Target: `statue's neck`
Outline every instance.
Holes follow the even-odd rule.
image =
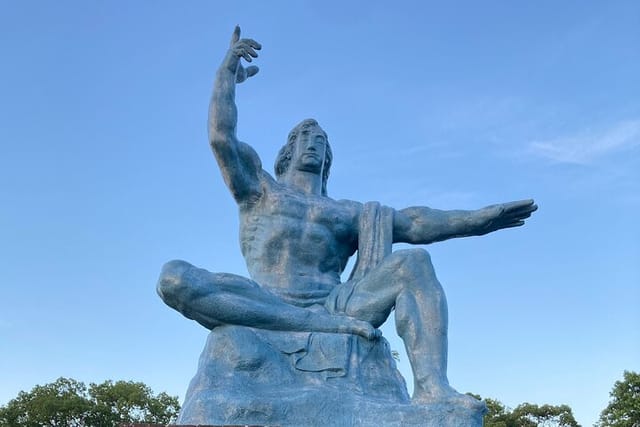
[[[298,191],[308,194],[320,195],[322,191],[322,181],[321,177],[318,173],[296,170],[294,170],[285,174],[282,178],[282,183]]]

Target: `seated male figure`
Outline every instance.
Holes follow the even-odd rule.
[[[358,250],[359,220],[364,207],[360,202],[329,199],[326,188],[332,156],[326,133],[315,120],[304,120],[292,130],[276,161],[276,180],[264,170],[256,151],[236,138],[237,110],[235,103],[235,86],[257,73],[257,67],[242,67],[241,58],[251,62],[261,45],[250,39],[240,39],[240,29],[236,28],[228,51],[217,73],[209,117],[210,143],[226,183],[239,207],[241,247],[252,279],[225,273],[212,273],[195,267],[183,261],[170,261],[163,269],[157,290],[167,304],[209,329],[222,325],[238,325],[271,330],[341,333],[356,334],[372,340],[381,336],[378,329],[394,309],[398,335],[403,339],[414,375],[413,403],[423,404],[452,401],[469,406],[478,405],[473,398],[459,394],[449,386],[446,374],[447,356],[447,302],[427,252],[422,249],[412,249],[393,252],[362,277],[341,284],[340,278],[349,258]],[[519,226],[537,208],[532,199],[490,206],[474,211],[444,211],[423,207],[413,207],[393,211],[392,242],[426,244],[451,238],[485,234],[499,229]]]

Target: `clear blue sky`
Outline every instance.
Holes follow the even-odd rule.
[[[472,209],[499,202],[534,197],[541,208],[523,228],[431,245],[428,249],[448,296],[450,315],[450,381],[457,388],[500,400],[511,407],[523,402],[569,404],[582,424],[590,426],[607,403],[609,390],[625,369],[640,371],[640,2],[509,2],[326,2],[6,1],[0,7],[0,197],[0,255],[2,287],[0,302],[0,404],[22,391],[66,375],[89,383],[118,378],[138,380],[183,397],[208,332],[165,306],[154,292],[160,266],[169,259],[182,258],[209,270],[247,274],[238,246],[236,207],[224,186],[206,141],[206,114],[213,78],[235,24],[242,24],[243,34],[261,42],[260,73],[238,90],[239,136],[256,148],[268,169],[291,127],[305,117],[315,117],[328,132],[335,156],[328,190],[331,197],[379,201],[395,207],[422,205],[446,209]],[[387,327],[392,348],[403,348]],[[404,354],[399,367],[408,376],[409,367]]]

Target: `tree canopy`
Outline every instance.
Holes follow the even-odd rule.
[[[640,374],[632,371],[625,371],[622,380],[616,381],[610,394],[611,399],[608,405],[601,413],[598,424],[599,427],[640,427]]]
[[[177,397],[170,396],[164,392],[154,395],[151,389],[141,382],[123,381],[106,381],[100,384],[91,383],[88,387],[83,383],[73,379],[61,377],[52,383],[36,386],[29,392],[21,392],[4,406],[0,407],[0,427],[111,427],[124,423],[149,423],[168,424],[174,420],[180,408]]]
[[[566,405],[539,405],[528,403],[524,403],[519,405],[514,409],[507,408],[504,404],[497,400],[489,398],[483,399],[487,406],[488,411],[484,419],[484,427],[537,427],[541,426],[548,427],[580,427],[573,415],[571,408]],[[481,399],[477,394],[472,396]]]

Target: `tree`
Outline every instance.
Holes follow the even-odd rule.
[[[5,427],[37,427],[41,426],[62,427],[74,427],[83,426],[87,417],[91,410],[92,405],[86,396],[86,386],[82,383],[72,379],[60,378],[54,382],[43,386],[37,385],[29,393],[21,391],[16,398],[10,401],[7,405],[0,408],[0,426]]]
[[[29,392],[20,392],[18,396],[0,409],[0,427],[112,427],[122,423],[152,423],[167,424],[174,420],[179,410],[178,398],[170,396],[163,392],[155,396],[149,387],[140,382],[122,381],[106,381],[100,384],[90,384],[89,389],[81,382],[66,378],[60,378],[54,382],[41,386],[36,386]]]
[[[517,420],[507,408],[501,402],[490,398],[484,399],[488,410],[484,420],[484,427],[520,427]]]
[[[622,381],[616,381],[610,394],[611,399],[607,407],[602,411],[597,425],[600,427],[640,427],[640,374],[632,371],[624,371]]]
[[[149,423],[168,424],[176,415],[180,408],[176,397],[172,397],[163,392],[154,397],[150,388],[142,383],[119,381],[114,383],[110,380],[98,385],[92,383],[89,388],[89,393],[95,404],[90,425],[97,427],[108,427],[125,423]]]
[[[497,400],[488,398],[484,399],[488,410],[484,420],[484,427],[537,427],[541,426],[550,427],[580,427],[573,415],[571,408],[566,405],[539,405],[527,403],[523,403],[512,410]],[[477,398],[482,399],[477,395],[471,395]]]
[[[528,403],[523,403],[514,409],[512,413],[521,423],[521,426],[530,426],[534,427],[538,426],[553,427],[580,427],[573,415],[571,408],[567,405],[552,405],[546,404],[541,406]]]

